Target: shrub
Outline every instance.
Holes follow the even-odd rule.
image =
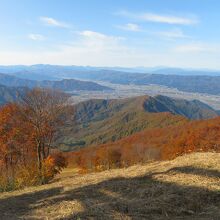
[[[44,183],[47,183],[54,178],[55,175],[60,173],[66,166],[67,168],[67,162],[66,158],[61,154],[63,153],[56,153],[56,154],[48,156],[44,161],[43,166],[43,179]]]

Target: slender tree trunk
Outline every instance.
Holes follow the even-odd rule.
[[[39,141],[37,141],[37,154],[38,164],[38,168],[39,176],[41,184],[43,183],[42,174],[42,156],[41,149],[42,151],[41,146],[41,142]]]
[[[11,182],[13,183],[15,179],[15,173],[13,161],[13,156],[11,153],[10,157],[10,161],[11,173]]]
[[[43,160],[46,159],[45,145],[46,144],[42,144],[42,154]]]
[[[8,160],[7,156],[6,155],[4,159],[5,161],[5,166],[6,170],[7,182],[9,183],[10,182],[9,173]]]
[[[50,154],[50,147],[48,145],[47,150],[46,156],[47,158]]]

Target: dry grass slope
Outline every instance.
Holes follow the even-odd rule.
[[[44,186],[28,188],[24,190],[10,193],[4,193],[0,195],[0,207],[1,219],[7,220],[8,219],[162,219],[187,219],[216,220],[220,219],[220,154],[216,153],[196,153],[177,158],[173,161],[155,162],[144,165],[138,165],[123,169],[117,169],[103,172],[84,175],[79,175],[71,170],[66,170],[52,183]]]

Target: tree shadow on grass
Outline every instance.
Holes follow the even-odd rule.
[[[55,195],[60,194],[63,188],[62,187],[58,187],[56,188],[55,188],[28,193],[23,194],[0,199],[0,219],[6,220],[11,219],[19,219],[28,214],[28,213],[36,208],[40,208],[43,204],[43,200]]]
[[[173,171],[187,174],[191,174],[195,175],[204,176],[212,178],[220,178],[220,172],[217,170],[211,170],[200,168],[196,168],[192,166],[186,166],[184,167],[176,167],[170,170],[171,171]]]
[[[0,213],[7,214],[9,218],[2,219],[17,219],[22,218],[32,211],[39,209],[44,208],[45,204],[56,205],[64,201],[68,202],[77,201],[83,206],[83,211],[72,213],[60,219],[136,219],[190,219],[194,219],[220,220],[220,191],[213,191],[203,188],[191,186],[179,185],[175,183],[166,182],[153,178],[157,173],[149,175],[146,172],[146,175],[133,178],[115,178],[95,184],[77,188],[72,190],[65,190],[61,187],[40,191],[0,200]],[[219,177],[219,172],[205,169],[189,167],[178,167],[159,174],[167,174],[171,171],[189,173],[197,175],[206,174],[206,176]]]

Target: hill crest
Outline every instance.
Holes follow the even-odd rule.
[[[61,143],[61,149],[66,150],[72,150],[81,147],[111,142],[133,134],[134,133],[141,131],[147,128],[159,128],[166,127],[170,125],[175,125],[185,124],[190,119],[205,119],[219,116],[214,110],[204,104],[198,104],[193,101],[179,100],[161,96],[153,97],[145,96],[131,98],[107,100],[97,99],[89,100],[75,105],[73,111],[75,116],[70,121],[69,125],[63,129],[63,138],[60,138],[57,143]]]

